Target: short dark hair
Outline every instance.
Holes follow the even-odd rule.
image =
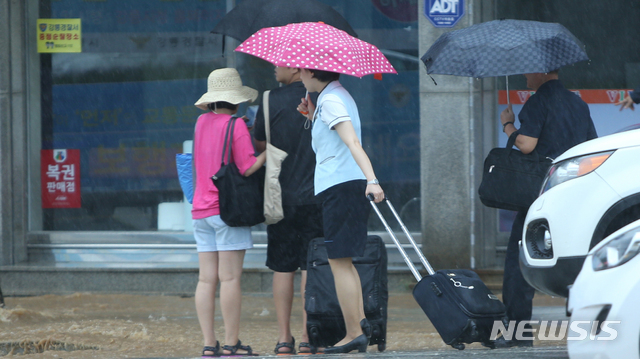
[[[320,70],[312,69],[307,69],[311,72],[312,72],[314,77],[318,80],[322,82],[329,82],[339,80],[340,74],[340,73],[333,72]]]
[[[239,105],[237,104],[232,104],[227,102],[221,101],[213,103],[209,103],[207,106],[209,110],[214,111],[217,109],[221,109],[223,108],[233,110],[237,110]]]

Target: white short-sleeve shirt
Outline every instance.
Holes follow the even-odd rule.
[[[316,154],[316,163],[314,179],[314,191],[316,195],[335,185],[356,179],[366,179],[362,171],[355,161],[349,149],[334,129],[337,124],[346,121],[351,121],[359,141],[361,141],[361,124],[356,104],[351,96],[338,81],[332,81],[320,94],[317,101],[312,132],[312,147]]]

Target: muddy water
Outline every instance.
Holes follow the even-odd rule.
[[[48,341],[67,344],[72,351],[47,350],[42,354],[26,354],[19,357],[56,358],[161,357],[199,356],[202,345],[202,339],[196,316],[193,298],[185,298],[169,296],[107,295],[76,294],[68,296],[48,296],[17,298],[6,298],[6,307],[0,310],[0,343],[15,350],[13,354],[32,353],[41,341]],[[391,296],[389,308],[388,350],[419,350],[428,346],[445,347],[410,295]],[[275,313],[271,297],[245,296],[243,300],[243,311],[240,339],[261,354],[271,355],[277,338]],[[300,298],[296,298],[294,304],[293,327],[295,335],[300,332],[301,320],[299,313],[301,306]],[[216,329],[219,337],[223,337],[224,330],[218,310]],[[16,349],[16,343],[23,345]],[[84,348],[100,348],[80,350]]]
[[[66,296],[13,297],[6,298],[6,307],[0,310],[0,356],[8,354],[20,358],[123,358],[168,357],[199,357],[202,346],[202,339],[196,315],[193,297],[78,294]],[[416,351],[431,348],[447,348],[410,294],[390,295],[388,315],[387,351]],[[243,297],[243,307],[240,339],[262,355],[272,355],[277,337],[276,321],[272,297],[247,295]],[[301,306],[300,298],[295,298],[292,322],[294,336],[300,333],[301,319],[299,314]],[[218,309],[216,320],[216,331],[219,338],[223,338],[224,329]],[[369,350],[377,351],[373,345]]]

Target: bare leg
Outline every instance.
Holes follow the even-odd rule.
[[[357,298],[358,298],[359,315],[358,326],[360,326],[360,320],[366,318],[364,311],[364,305],[363,300],[362,287],[359,275],[356,268],[352,264],[351,268],[353,277],[356,282],[357,282],[354,287],[358,289],[358,294]]]
[[[280,343],[292,343],[292,336],[290,326],[290,321],[293,301],[294,283],[294,278],[295,272],[274,272],[273,279],[273,295],[277,318],[279,334],[278,341]],[[279,349],[279,352],[285,353],[290,352],[289,348],[284,347]]]
[[[219,251],[219,264],[218,268],[220,281],[220,305],[225,328],[225,345],[235,346],[238,341],[241,310],[241,281],[242,267],[245,253],[244,249],[234,251]],[[239,350],[237,354],[241,354],[245,351]]]
[[[215,304],[215,295],[218,282],[218,252],[198,252],[199,262],[199,279],[195,294],[195,303],[198,319],[204,338],[204,346],[211,346],[215,347],[217,341],[214,330]],[[207,352],[204,354],[212,355],[212,352]]]
[[[362,297],[362,291],[359,276],[352,262],[352,258],[329,259],[329,263],[332,271],[335,283],[338,300],[344,317],[346,329],[346,336],[334,346],[341,346],[351,341],[357,337],[363,334],[360,325],[360,321],[365,318]]]

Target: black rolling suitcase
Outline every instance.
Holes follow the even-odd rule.
[[[495,321],[506,321],[506,309],[504,305],[486,286],[474,271],[462,269],[442,270],[434,271],[416,244],[408,230],[401,220],[391,203],[385,199],[390,209],[398,221],[419,256],[429,275],[422,277],[404,250],[375,203],[371,200],[371,205],[380,218],[418,282],[413,291],[413,296],[430,320],[446,344],[461,350],[465,348],[465,343],[479,342],[490,348],[494,348],[494,344],[490,339],[491,332]]]
[[[335,285],[333,277],[328,261],[324,238],[316,238],[310,242],[308,251],[307,264],[307,280],[305,290],[305,309],[307,313],[307,329],[311,348],[314,353],[316,348],[332,346],[346,335],[344,321],[335,291]],[[387,312],[388,298],[387,275],[387,255],[384,243],[379,236],[369,236],[367,242],[364,255],[353,259],[354,264],[360,276],[362,287],[365,314],[372,328],[372,335],[368,345],[377,345],[379,351],[384,351],[386,346]]]

